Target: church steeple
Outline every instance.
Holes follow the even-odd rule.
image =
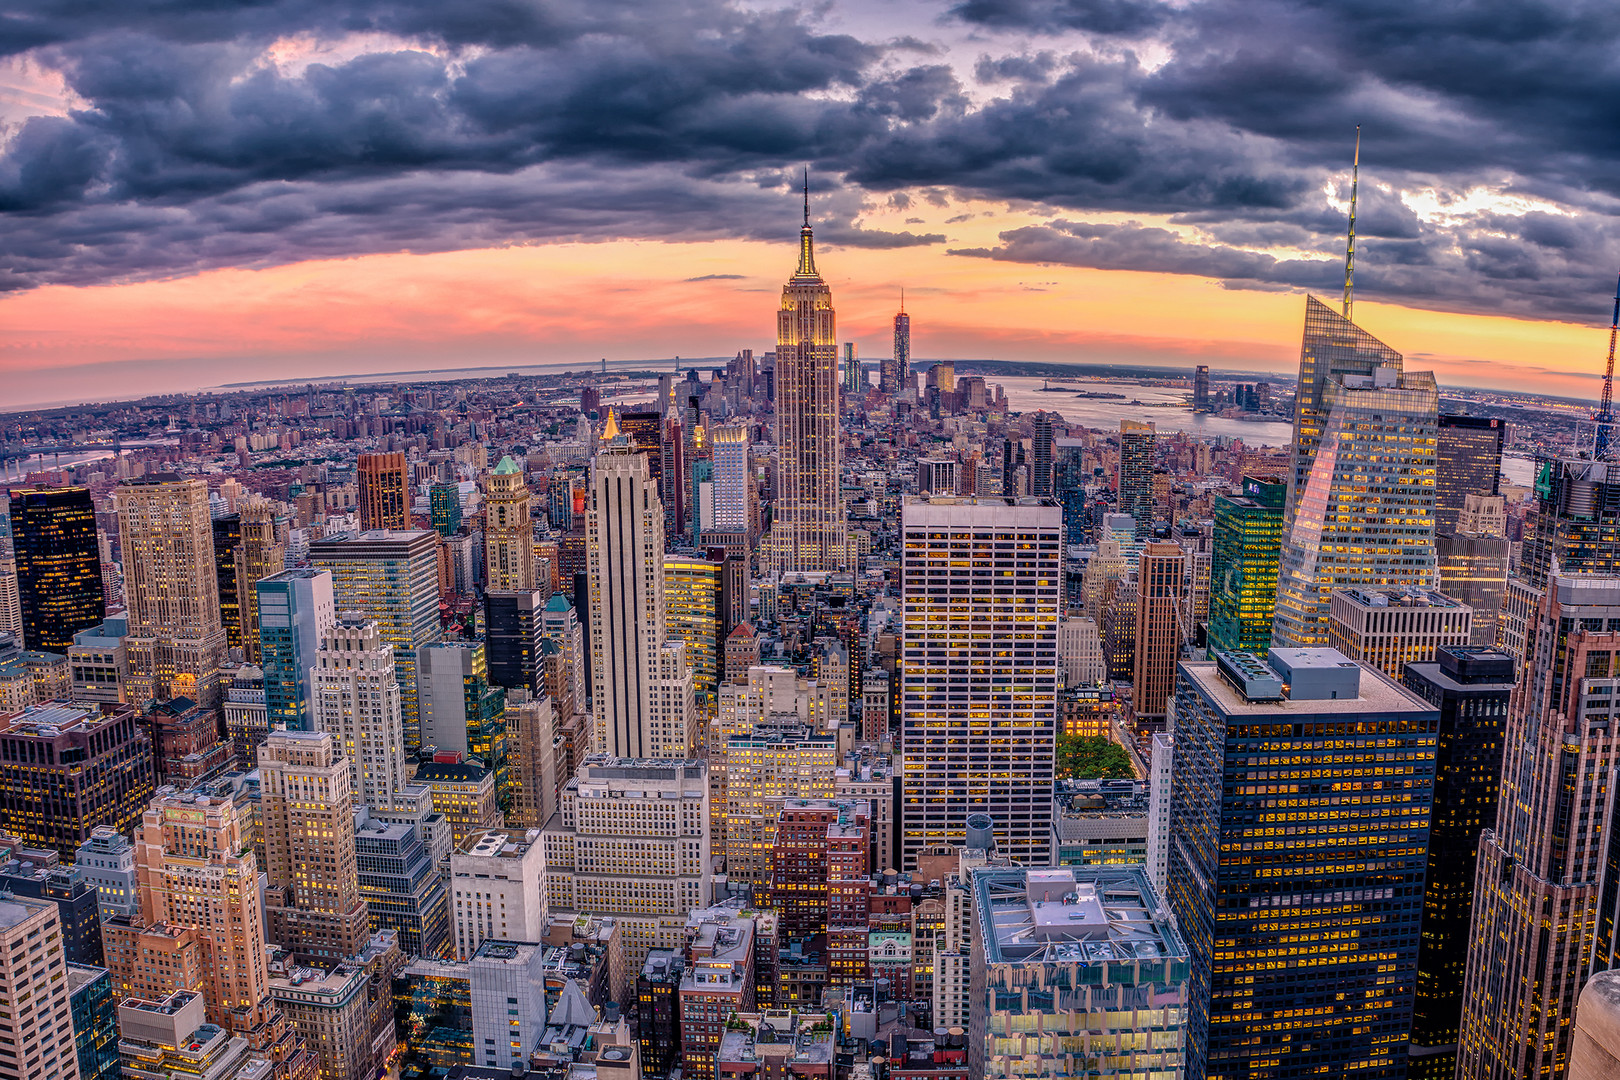
[[[801,240],[798,266],[794,276],[800,278],[820,279],[814,264],[813,245],[813,233],[809,218],[808,183],[808,169],[806,168],[804,176],[804,216],[801,231]]]

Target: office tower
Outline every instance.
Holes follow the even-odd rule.
[[[542,693],[543,678],[541,648],[544,637],[544,615],[547,601],[543,592],[536,590],[486,592],[484,599],[484,630],[489,680],[492,684],[509,689],[522,689],[532,693]]]
[[[241,597],[238,590],[237,551],[241,543],[241,520],[239,514],[233,512],[212,516],[211,521],[216,578],[221,611],[221,620],[227,634],[227,647],[233,649],[243,647],[242,628]]]
[[[184,696],[209,709],[220,701],[219,672],[226,645],[220,617],[206,482],[200,478],[182,479],[169,473],[120,483],[117,499],[129,627],[125,645],[130,671],[130,699],[138,703]]]
[[[589,579],[593,603],[589,606],[592,674],[592,701],[596,724],[596,745],[615,757],[685,757],[696,737],[691,669],[682,643],[667,641],[663,558],[663,511],[648,476],[646,458],[619,435],[602,442],[592,466],[592,493],[588,524]]]
[[[542,617],[543,638],[555,646],[559,657],[554,666],[556,684],[548,683],[546,691],[554,700],[560,712],[566,707],[573,712],[586,712],[591,685],[587,677],[585,631],[576,614],[576,608],[563,594],[556,594],[549,599]]]
[[[0,829],[25,841],[30,847],[56,849],[67,860],[98,826],[110,826],[125,833],[138,821],[155,786],[152,742],[134,709],[128,705],[92,707],[54,701],[0,717],[0,759],[7,763],[0,785]]]
[[[60,930],[60,946],[65,960],[72,964],[100,966],[104,960],[97,892],[82,870],[75,866],[49,862],[56,855],[48,852],[35,853],[26,849],[14,848],[10,857],[13,861],[0,871],[0,894],[10,894],[22,898],[51,902],[57,906]]]
[[[727,424],[715,428],[712,433],[714,498],[714,531],[746,533],[750,530],[749,499],[752,483],[749,467],[749,445],[747,428],[739,424]]]
[[[336,534],[310,544],[310,564],[331,571],[339,612],[356,612],[376,624],[395,651],[396,672],[401,688],[401,702],[407,749],[420,746],[416,683],[416,650],[440,639],[436,535],[427,530]]]
[[[1469,495],[1464,498],[1464,507],[1453,532],[1436,532],[1436,548],[1441,591],[1467,605],[1473,610],[1473,626],[1470,644],[1483,647],[1494,645],[1497,640],[1506,593],[1511,544],[1505,536],[1504,498]]]
[[[72,1024],[69,981],[59,935],[60,929],[57,907],[53,903],[18,897],[0,897],[0,999],[6,1002],[8,1026],[15,1038],[9,1042],[10,1049],[0,1050],[0,1079],[15,1080],[43,1077],[79,1080],[80,1074]]]
[[[674,515],[680,502],[679,466],[665,450],[667,427],[678,422],[679,409],[674,405],[675,391],[672,386],[660,399],[667,407],[667,423],[665,411],[620,412],[614,420],[618,433],[627,437],[634,448],[646,457],[649,477],[667,515]]]
[[[971,983],[975,999],[969,1012],[968,1075],[987,1078],[1070,1075],[1083,1055],[1089,1076],[1126,1078],[1183,1075],[1184,1023],[1190,1004],[1189,951],[1141,868],[1124,866],[979,870],[968,878],[979,923],[972,928]],[[1129,1000],[1135,1007],[1119,1010],[1112,1003]]]
[[[263,673],[267,721],[296,730],[308,730],[311,726],[312,685],[310,676],[321,642],[336,620],[331,572],[306,568],[281,571],[256,582],[260,665]]]
[[[268,732],[262,670],[249,664],[232,669],[230,682],[225,686],[225,698],[222,708],[226,731],[235,746],[237,769],[244,771],[251,769],[256,759],[257,748]]]
[[[92,830],[91,836],[80,844],[75,854],[74,865],[82,870],[84,882],[97,890],[98,907],[103,919],[118,915],[132,915],[136,908],[134,849],[127,835],[110,826],[98,826]]]
[[[945,844],[961,844],[968,814],[986,813],[996,821],[998,847],[1009,856],[1035,865],[1049,860],[1054,747],[1056,738],[1057,626],[1061,612],[1062,510],[1048,501],[987,499],[932,501],[908,500],[902,510],[901,719],[904,756],[901,869],[913,869],[922,850]],[[953,564],[964,564],[972,570],[951,570]]]
[[[729,907],[717,907],[692,913],[687,950],[688,964],[680,982],[679,999],[683,1077],[712,1080],[717,1076],[716,1055],[726,1034],[729,1018],[755,1010],[755,919]]]
[[[1032,462],[1030,494],[1041,499],[1053,497],[1053,433],[1052,416],[1044,411],[1037,411],[1033,419]]]
[[[1592,971],[1615,967],[1617,900],[1620,884],[1611,868],[1616,846],[1612,767],[1620,747],[1614,654],[1620,642],[1620,578],[1563,572],[1548,579],[1534,614],[1524,672],[1508,707],[1496,822],[1480,836],[1455,1075],[1466,1080],[1557,1077],[1569,1055],[1571,1018],[1578,990]]]
[[[420,830],[408,823],[367,818],[355,831],[356,866],[361,896],[367,906],[373,930],[393,930],[398,936],[399,948],[408,956],[437,956],[449,943],[448,899],[446,886]]]
[[[356,468],[359,519],[361,531],[394,530],[404,531],[412,528],[410,517],[412,502],[409,486],[409,467],[403,452],[367,453],[358,456]]]
[[[259,655],[259,625],[255,585],[259,580],[283,570],[287,563],[286,556],[289,534],[289,523],[269,500],[253,498],[239,502],[238,525],[241,538],[234,551],[236,577],[235,592],[238,601],[239,635],[249,661],[257,664]]]
[[[538,699],[508,704],[506,715],[511,806],[508,822],[524,829],[544,827],[556,809],[558,794],[564,777],[557,766],[558,718],[550,697],[543,696]]]
[[[130,920],[116,919],[102,924],[108,964],[121,994],[156,1000],[180,988],[201,990],[209,1022],[247,1040],[251,1047],[277,1064],[277,1075],[294,1075],[304,1050],[269,993],[264,908],[258,884],[258,868],[248,832],[254,813],[245,791],[216,788],[212,794],[161,791],[144,813],[136,833],[136,862],[140,912]]]
[[[595,1022],[596,1010],[591,1006],[574,980],[565,978],[556,994],[557,1006],[548,1011],[546,958],[550,949],[534,941],[490,939],[484,941],[467,962],[474,1060],[486,1069],[528,1069],[530,1052],[554,1039],[563,1041],[568,1011],[582,1004],[580,1019],[585,1027]],[[548,1019],[548,1012],[554,1012],[557,1019]]]
[[[351,613],[328,628],[312,661],[310,706],[316,730],[330,733],[337,742],[338,752],[351,765],[351,791],[361,804],[376,810],[391,806],[410,780],[406,767],[400,688],[397,680],[394,650],[383,637],[376,622]]]
[[[1219,653],[1214,662],[1181,664],[1177,682],[1168,900],[1193,959],[1185,1072],[1212,1080],[1301,1076],[1324,1070],[1373,1078],[1405,1076],[1434,775],[1438,710],[1373,669],[1354,663],[1332,649],[1293,650],[1274,646],[1266,662],[1244,653]]]
[[[1156,516],[1153,488],[1153,478],[1156,447],[1156,430],[1154,424],[1122,419],[1120,427],[1120,460],[1117,504],[1120,512],[1131,516],[1135,523],[1135,536],[1141,538],[1149,534]]]
[[[0,554],[0,634],[8,635],[20,646],[23,640],[23,622],[20,602],[19,585],[15,559],[8,554]]]
[[[458,849],[472,836],[482,830],[500,826],[503,814],[497,800],[494,773],[486,764],[461,760],[462,754],[436,754],[435,760],[421,762],[416,769],[414,781],[429,790],[432,811],[442,816],[450,831],[450,849]]]
[[[1168,702],[1174,692],[1176,665],[1179,659],[1182,638],[1180,611],[1184,600],[1186,556],[1178,544],[1151,542],[1144,546],[1139,562],[1133,671],[1132,711],[1139,722],[1154,723],[1163,721]]]
[[[641,1076],[650,1080],[662,1080],[680,1060],[681,1033],[679,1010],[679,991],[684,972],[684,958],[680,951],[673,949],[658,949],[650,951],[639,968],[635,990],[635,1022],[642,1066]]]
[[[772,880],[771,856],[783,799],[832,798],[839,759],[836,731],[815,728],[796,718],[774,714],[726,740],[719,761],[710,756],[715,795],[724,805],[713,808],[722,825],[712,846],[724,853],[728,880],[762,887]]]
[[[1009,439],[1003,440],[1002,469],[1002,496],[1012,497],[1018,494],[1017,485],[1017,478],[1020,472],[1025,472],[1025,454],[1023,440]]]
[[[807,199],[797,270],[784,286],[777,327],[777,383],[776,406],[778,458],[776,516],[772,531],[780,569],[785,572],[845,571],[849,568],[846,520],[843,503],[835,325],[835,316],[830,289],[815,268]]]
[[[883,389],[890,394],[898,394],[913,387],[911,368],[911,325],[909,315],[904,311],[902,298],[902,309],[893,318],[892,382]]]
[[[81,1080],[119,1080],[121,1073],[118,1047],[119,1037],[116,1016],[116,1003],[110,974],[106,968],[69,963],[66,968],[75,1051]]]
[[[312,1053],[320,1077],[386,1077],[396,1065],[397,1048],[392,987],[395,974],[406,964],[395,935],[388,931],[369,940],[357,955],[329,964],[287,971],[270,980],[271,995]]]
[[[690,554],[665,554],[663,560],[667,636],[670,640],[684,643],[686,657],[691,667],[693,696],[700,726],[715,715],[720,673],[723,622],[721,604],[723,563]]]
[[[844,342],[842,352],[842,389],[847,395],[858,396],[864,392],[864,379],[857,356],[856,344],[852,342]]]
[[[1239,496],[1216,496],[1214,503],[1208,636],[1209,652],[1226,651],[1248,652],[1264,657],[1270,645],[1287,484],[1279,478],[1244,476]]]
[[[1334,589],[1349,587],[1433,586],[1435,574],[1433,523],[1437,390],[1431,373],[1402,373],[1402,357],[1312,297],[1308,297],[1295,418],[1293,473],[1285,515],[1273,636],[1274,646],[1307,647],[1327,644],[1329,596]]]
[[[101,624],[106,615],[93,505],[89,489],[77,487],[50,489],[12,490],[9,511],[17,577],[23,648],[65,653],[75,632]]]
[[[1449,1080],[1456,1075],[1456,1053],[1474,895],[1474,868],[1480,833],[1496,821],[1506,718],[1515,682],[1514,660],[1496,649],[1456,646],[1439,648],[1434,662],[1407,664],[1402,683],[1440,711],[1434,804],[1427,855],[1422,927],[1407,1074],[1409,1080]]]
[[[447,538],[459,531],[462,523],[462,510],[459,484],[454,481],[434,483],[430,489],[430,511],[433,527],[440,535]]]
[[[1537,511],[1525,533],[1517,577],[1534,589],[1544,589],[1555,568],[1566,574],[1620,574],[1620,464],[1579,459],[1542,460],[1538,465],[1535,486]]]
[[[474,833],[451,854],[451,918],[457,958],[469,959],[486,939],[535,942],[543,939],[547,905],[547,864],[539,830],[486,829]]]
[[[543,833],[549,908],[557,913],[592,913],[614,917],[621,932],[626,970],[639,970],[650,948],[683,948],[686,913],[711,903],[709,787],[706,764],[697,760],[632,760],[592,756],[564,786],[559,813]]]
[[[958,489],[957,476],[957,461],[953,458],[920,458],[917,462],[917,486],[919,494],[948,496],[955,495]]]
[[[127,655],[123,646],[128,621],[120,616],[106,620],[99,626],[76,633],[67,653],[71,682],[70,699],[85,704],[121,704],[127,700],[126,685],[128,673]]]
[[[1437,532],[1455,532],[1467,496],[1498,496],[1501,461],[1508,424],[1497,418],[1439,414],[1437,431],[1435,502],[1435,528]]]
[[[530,495],[521,468],[507,455],[489,476],[484,504],[486,520],[484,533],[487,559],[487,588],[498,591],[535,589],[533,525],[530,516]]]
[[[505,809],[509,803],[507,738],[505,720],[506,690],[489,684],[484,642],[439,642],[419,649],[417,675],[421,715],[422,746],[476,758],[493,771],[497,802]]]
[[[1210,368],[1206,365],[1196,365],[1193,383],[1193,412],[1198,413],[1206,413],[1211,411],[1209,396],[1210,382]]]
[[[352,812],[351,766],[334,735],[325,731],[272,730],[258,752],[262,791],[259,810],[265,845],[267,878],[266,919],[269,939],[287,948],[296,957],[333,961],[358,954],[370,936],[369,913],[359,893]]]
[[[194,1076],[211,1080],[261,1080],[268,1075],[298,1075],[285,1066],[272,1072],[269,1063],[250,1044],[248,1039],[206,1020],[203,995],[187,989],[175,989],[154,1001],[132,996],[117,1003],[118,1053],[126,1077]],[[309,1076],[317,1075],[317,1065],[308,1051],[301,1051],[298,1060]]]
[[[1379,669],[1398,681],[1408,663],[1434,661],[1437,647],[1467,645],[1471,639],[1472,609],[1439,591],[1407,587],[1399,589],[1337,589],[1332,593],[1328,628],[1330,644],[1350,658]]]

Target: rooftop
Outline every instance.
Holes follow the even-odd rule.
[[[539,830],[532,830],[522,833],[513,830],[487,829],[469,836],[463,846],[461,854],[487,858],[523,859],[530,849],[539,839]]]
[[[1187,948],[1148,881],[1145,869],[1136,865],[978,871],[973,877],[981,936],[989,963],[1128,962],[1187,957]]]
[[[1247,698],[1218,670],[1217,662],[1184,661],[1178,666],[1179,673],[1199,689],[1227,716],[1238,717],[1254,716],[1267,718],[1288,716],[1341,715],[1347,718],[1371,712],[1396,712],[1429,711],[1432,707],[1375,669],[1355,665],[1359,670],[1359,685],[1356,695],[1336,698]],[[1327,652],[1344,659],[1336,650],[1295,650],[1306,652]],[[1221,658],[1247,654],[1222,653]],[[1272,657],[1289,650],[1273,650]]]
[[[1352,587],[1336,590],[1348,600],[1363,607],[1372,608],[1406,607],[1461,609],[1466,606],[1454,598],[1438,590],[1418,587],[1366,589]]]

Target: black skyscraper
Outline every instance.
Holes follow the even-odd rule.
[[[1441,414],[1438,419],[1436,490],[1436,532],[1454,533],[1466,496],[1471,494],[1490,496],[1499,494],[1499,476],[1507,423],[1496,418]]]
[[[222,621],[227,634],[228,647],[241,647],[240,598],[237,573],[236,553],[242,542],[240,514],[231,513],[211,518],[216,578],[220,600]]]
[[[80,487],[12,491],[10,513],[14,542],[25,648],[65,654],[76,632],[99,625],[106,616],[93,503],[88,489]]]

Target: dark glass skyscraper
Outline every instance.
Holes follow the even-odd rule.
[[[1136,537],[1143,537],[1151,530],[1155,514],[1153,490],[1153,477],[1156,443],[1156,433],[1154,424],[1122,419],[1120,433],[1120,461],[1118,499],[1119,510],[1132,516],[1136,523]]]
[[[911,327],[909,315],[905,313],[902,306],[902,311],[896,314],[893,321],[893,364],[895,385],[889,390],[892,394],[911,387],[911,371],[910,367],[911,353],[910,331]]]
[[[1435,662],[1407,664],[1403,674],[1403,685],[1439,709],[1440,721],[1420,952],[1408,1069],[1408,1080],[1451,1080],[1456,1070],[1456,1053],[1474,888],[1474,862],[1480,833],[1495,822],[1508,702],[1514,687],[1514,662],[1511,656],[1494,649],[1450,646],[1438,648]]]
[[[1247,654],[1223,653],[1210,663],[1183,662],[1178,670],[1168,897],[1193,959],[1185,1073],[1210,1080],[1257,1080],[1324,1075],[1398,1080],[1405,1076],[1434,774],[1438,710],[1374,670],[1350,661],[1333,649],[1273,649],[1267,662]]]
[[[1507,428],[1506,423],[1496,418],[1441,414],[1438,418],[1435,518],[1435,532],[1453,533],[1456,528],[1465,497],[1470,494],[1491,496],[1499,493],[1500,466]]]
[[[1581,459],[1544,460],[1538,464],[1535,485],[1538,512],[1524,539],[1519,574],[1536,589],[1545,589],[1555,561],[1561,572],[1576,574],[1620,575],[1620,465]]]
[[[1053,495],[1053,432],[1052,415],[1039,410],[1034,416],[1032,446],[1033,461],[1030,486],[1030,494],[1036,497],[1049,498]]]
[[[441,536],[448,537],[454,534],[460,529],[462,517],[459,485],[453,482],[440,482],[433,485],[430,490],[430,510],[433,527]]]
[[[66,654],[75,633],[100,624],[106,618],[93,502],[88,488],[41,488],[11,492],[9,510],[15,551],[24,648]]]
[[[1209,366],[1198,364],[1195,368],[1193,386],[1193,409],[1195,413],[1206,413],[1211,411],[1209,396]]]
[[[241,517],[237,512],[213,517],[211,522],[216,578],[220,602],[222,622],[227,635],[227,647],[238,648],[243,646],[241,614],[241,600],[238,582],[236,553],[242,542]]]
[[[1251,652],[1263,657],[1270,645],[1287,484],[1279,477],[1244,476],[1241,496],[1220,496],[1214,499],[1208,637],[1210,651]]]
[[[546,597],[538,590],[498,590],[486,593],[484,600],[485,622],[485,638],[489,683],[509,689],[523,689],[537,696],[544,694],[540,655]]]

